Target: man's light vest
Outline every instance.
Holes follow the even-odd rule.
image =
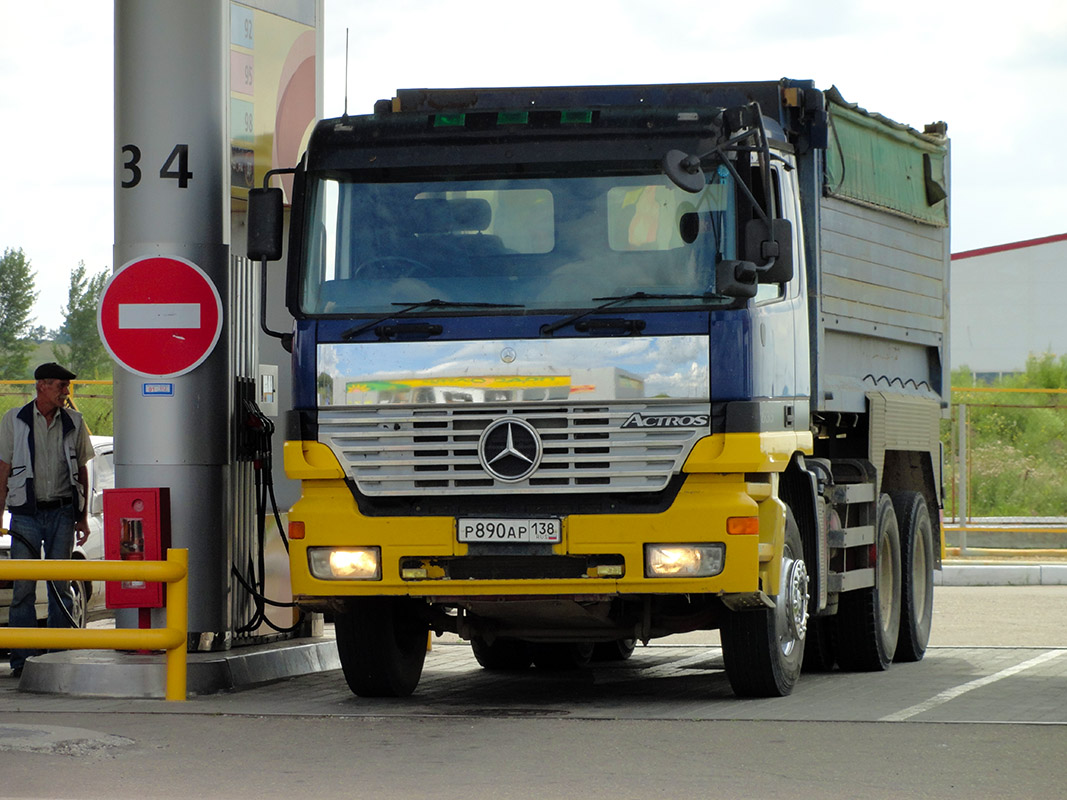
[[[34,416],[34,400],[17,412],[14,428],[14,442],[11,472],[8,481],[8,507],[12,514],[33,514],[37,510],[34,480],[35,438],[33,434]],[[63,457],[66,463],[75,496],[75,510],[80,511],[84,506],[84,488],[78,480],[77,436],[81,426],[81,414],[76,411],[60,408],[59,412],[62,426]]]

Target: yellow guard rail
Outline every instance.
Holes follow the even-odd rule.
[[[166,561],[107,561],[18,559],[14,560],[0,560],[0,580],[148,581],[172,584],[167,593],[166,615],[167,628],[142,629],[0,628],[0,646],[8,648],[61,649],[166,650],[166,701],[183,701],[187,700],[188,553],[187,549],[169,549]]]

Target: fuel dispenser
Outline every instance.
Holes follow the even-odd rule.
[[[127,488],[105,489],[103,494],[105,559],[129,561],[162,560],[170,544],[170,489],[165,488]],[[108,581],[105,586],[105,598],[107,609],[133,608],[147,609],[164,607],[164,583],[139,581]],[[143,622],[148,611],[141,614]]]

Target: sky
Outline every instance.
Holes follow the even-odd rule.
[[[951,249],[955,252],[1067,233],[1067,172],[1060,143],[1067,129],[1067,4],[1060,0],[1018,0],[1009,4],[986,4],[965,0],[766,0],[756,3],[678,0],[542,0],[534,4],[488,0],[325,0],[324,110],[327,117],[341,114],[345,103],[345,34],[349,31],[348,106],[350,113],[370,112],[375,99],[392,97],[398,88],[663,83],[812,79],[821,90],[836,85],[848,101],[920,129],[927,123],[944,119],[952,142]],[[112,269],[114,137],[113,112],[113,2],[107,0],[0,0],[0,250],[22,248],[37,276],[36,325],[60,326],[72,269],[83,261],[90,274]]]

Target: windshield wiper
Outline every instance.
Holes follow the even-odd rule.
[[[592,300],[601,304],[584,309],[562,320],[541,327],[541,335],[546,336],[583,318],[598,311],[635,300],[675,300],[679,299],[706,300],[720,297],[715,294],[655,294],[643,292],[637,292],[626,295],[594,298]]]
[[[471,302],[454,302],[437,299],[412,303],[396,302],[391,305],[403,307],[394,312],[374,319],[366,323],[356,326],[345,331],[341,335],[341,339],[346,341],[386,321],[419,309],[436,308],[450,308],[454,309],[477,308],[522,308],[522,304],[506,304]]]

